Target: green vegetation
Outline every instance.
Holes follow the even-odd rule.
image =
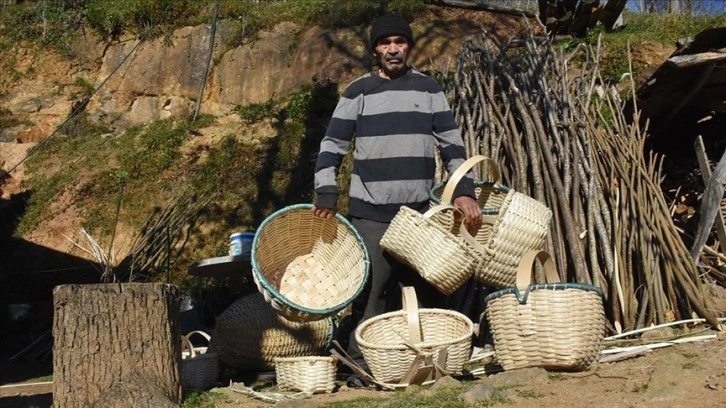
[[[603,52],[603,58],[600,64],[602,76],[607,79],[619,80],[621,76],[629,71],[627,58],[623,58],[628,52],[641,47],[643,43],[651,42],[675,47],[677,41],[692,36],[701,31],[706,29],[726,26],[726,15],[696,16],[681,14],[662,14],[632,13],[625,11],[624,16],[625,25],[622,29],[611,32],[605,32],[604,28],[599,25],[589,31],[585,38],[577,38],[565,41],[560,44],[566,49],[571,49],[580,44],[595,47],[600,36],[602,36]],[[633,74],[636,78],[642,73],[641,68],[636,61]]]
[[[217,407],[217,402],[224,402],[228,399],[221,393],[213,391],[209,391],[202,393],[191,393],[185,397],[182,404],[182,408],[213,408]]]

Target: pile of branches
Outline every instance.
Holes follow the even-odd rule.
[[[603,289],[610,332],[619,332],[698,316],[717,328],[718,323],[704,279],[675,227],[661,188],[661,158],[645,150],[646,130],[638,127],[638,119],[623,114],[623,102],[617,91],[606,84],[599,75],[600,47],[580,47],[569,53],[556,49],[549,40],[533,35],[504,43],[486,31],[479,40],[464,43],[457,57],[456,71],[449,78],[452,106],[462,131],[468,155],[480,154],[492,158],[498,165],[503,183],[544,203],[553,211],[553,221],[546,249],[555,259],[563,281],[593,284]],[[477,177],[486,179],[485,169],[475,170]],[[634,96],[634,85],[631,80],[630,93]]]

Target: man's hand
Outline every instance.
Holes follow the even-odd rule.
[[[458,196],[454,201],[454,207],[462,211],[465,217],[465,224],[470,228],[474,227],[481,223],[481,211],[476,200],[469,196]]]
[[[337,211],[336,209],[321,207],[313,206],[312,208],[312,212],[317,216],[322,218],[329,219],[333,218]]]

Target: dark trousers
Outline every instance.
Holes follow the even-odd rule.
[[[369,290],[363,314],[356,326],[366,320],[384,313],[401,309],[401,287],[406,286],[413,286],[416,291],[419,307],[432,308],[439,308],[445,305],[446,297],[426,281],[414,270],[399,262],[380,247],[380,241],[390,223],[379,222],[358,218],[351,218],[351,222],[361,235],[369,253],[370,265]],[[357,359],[363,357],[355,337],[355,329],[350,334],[347,352],[352,358]]]

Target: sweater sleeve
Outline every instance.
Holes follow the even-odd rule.
[[[315,169],[314,181],[316,197],[315,206],[330,208],[336,208],[338,196],[337,178],[342,161],[347,153],[354,134],[358,110],[358,106],[361,102],[360,96],[354,95],[349,87],[343,94],[338,102],[325,135],[321,142]]]

